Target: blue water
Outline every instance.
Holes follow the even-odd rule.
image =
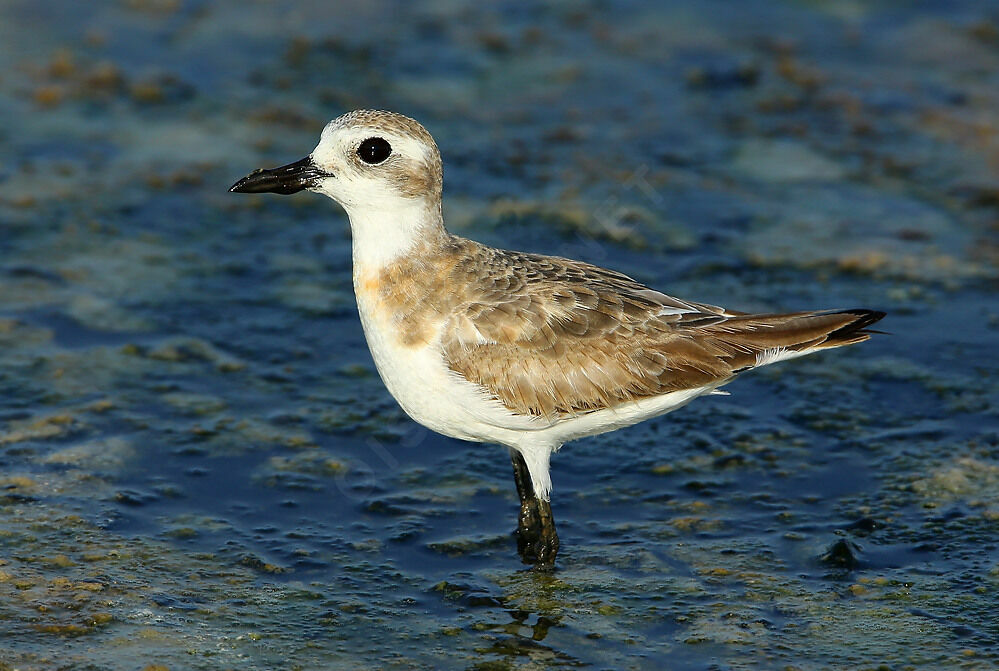
[[[999,397],[997,275],[999,5],[992,3],[376,3],[350,5],[133,0],[113,3],[0,3],[0,603],[0,669],[523,668],[993,668],[999,660]],[[566,446],[553,460],[553,507],[563,543],[556,570],[541,573],[519,563],[512,534],[517,503],[506,451],[443,438],[410,422],[380,384],[363,339],[350,286],[350,238],[343,213],[319,195],[237,197],[225,191],[238,176],[306,155],[327,119],[357,107],[386,107],[417,117],[435,135],[445,158],[445,215],[452,231],[495,245],[575,257],[621,270],[675,295],[746,310],[863,306],[887,310],[883,335],[861,346],[767,368],[662,419]]]

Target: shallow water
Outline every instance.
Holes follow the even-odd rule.
[[[602,3],[358,5],[125,0],[107,3],[0,3],[0,633],[0,669],[543,668],[994,668],[999,661],[999,305],[995,301],[999,260],[999,4],[967,1],[928,6],[885,2]],[[317,195],[234,197],[226,187],[253,168],[285,163],[308,153],[326,119],[359,106],[393,108],[419,118],[437,138],[446,162],[446,214],[451,230],[492,244],[572,256],[617,268],[677,295],[747,310],[866,306],[888,310],[884,335],[857,347],[761,370],[665,418],[566,446],[553,460],[554,506],[564,546],[555,572],[541,574],[519,564],[512,535],[517,500],[504,450],[445,439],[410,423],[382,387],[367,353],[351,294],[348,233],[343,213]]]

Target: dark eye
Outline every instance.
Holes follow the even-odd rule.
[[[392,150],[391,145],[385,139],[378,137],[372,137],[363,141],[358,148],[357,153],[361,160],[369,164],[377,164],[382,162],[388,158]]]

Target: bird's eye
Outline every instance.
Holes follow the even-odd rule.
[[[378,137],[372,137],[363,141],[357,149],[357,153],[361,160],[368,164],[374,165],[385,161],[391,153],[392,149],[390,144],[385,139]]]

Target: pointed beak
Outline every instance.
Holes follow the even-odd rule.
[[[323,171],[312,161],[310,156],[293,163],[273,169],[258,169],[235,183],[229,190],[230,192],[249,193],[275,193],[287,195],[315,187],[320,179],[331,175]]]

